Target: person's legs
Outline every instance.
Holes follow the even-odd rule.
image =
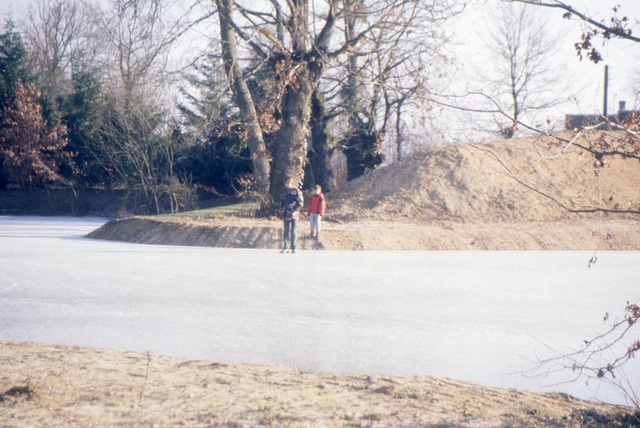
[[[284,219],[284,229],[283,236],[284,246],[282,251],[284,252],[288,248],[289,244],[290,229],[291,225],[291,220],[289,219]]]
[[[311,213],[309,214],[310,230],[310,234],[312,238],[314,235],[314,230],[317,234],[317,220],[318,214]]]
[[[291,244],[292,252],[296,252],[297,242],[297,220],[298,219],[294,218],[290,220],[291,236]]]
[[[319,234],[321,229],[321,219],[322,219],[321,215],[317,214],[316,220],[315,220],[316,238],[319,238]]]

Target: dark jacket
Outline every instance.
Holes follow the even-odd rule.
[[[302,193],[299,189],[295,188],[283,188],[281,204],[282,214],[284,219],[290,219],[295,218],[296,220],[299,216],[299,212],[303,206],[304,202]]]

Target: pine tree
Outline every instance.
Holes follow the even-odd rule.
[[[72,80],[72,91],[64,97],[60,106],[62,118],[62,123],[68,128],[68,143],[67,150],[73,157],[74,163],[70,165],[65,165],[61,171],[62,175],[68,178],[74,177],[77,184],[89,187],[102,186],[110,180],[106,175],[106,171],[96,161],[96,147],[97,129],[100,123],[101,96],[102,86],[97,76],[86,65],[78,64],[73,67]]]
[[[0,111],[14,103],[16,90],[19,84],[33,81],[26,64],[26,53],[23,41],[19,33],[15,31],[14,23],[10,20],[5,23],[5,31],[0,34]]]
[[[180,164],[180,169],[183,174],[190,174],[194,184],[210,188],[216,192],[229,195],[250,190],[244,187],[251,184],[247,178],[252,172],[251,156],[243,135],[244,131],[239,118],[238,110],[233,106],[230,89],[223,70],[215,65],[213,58],[209,57],[197,69],[198,73],[188,77],[189,88],[183,88],[182,92],[187,102],[179,105],[187,131],[186,139],[191,142]]]

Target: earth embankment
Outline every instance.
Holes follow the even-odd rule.
[[[538,394],[510,389],[492,388],[475,383],[421,376],[380,376],[361,374],[345,375],[313,372],[292,368],[186,360],[147,353],[122,352],[70,346],[0,341],[0,413],[0,427],[171,426],[209,427],[214,426],[466,426],[472,427],[533,426],[593,427],[604,426],[639,426],[640,420],[631,408],[581,400],[562,394]]]
[[[417,154],[400,163],[387,166],[357,179],[328,195],[329,207],[320,241],[306,238],[307,231],[305,219],[300,222],[300,249],[367,250],[591,250],[599,249],[640,250],[640,165],[638,161],[611,156],[603,163],[581,148],[546,137],[507,140],[488,144],[467,144],[431,149]],[[282,226],[279,221],[231,214],[224,215],[139,217],[113,220],[89,236],[94,238],[156,244],[259,248],[280,248]],[[589,141],[575,140],[586,146]]]

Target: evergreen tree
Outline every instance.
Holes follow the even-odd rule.
[[[97,130],[100,122],[101,100],[102,85],[95,73],[83,64],[77,64],[73,66],[72,81],[72,91],[63,98],[61,105],[62,122],[68,127],[68,142],[67,150],[72,154],[74,162],[72,165],[65,165],[61,172],[66,177],[74,176],[77,184],[88,187],[102,186],[109,181],[106,171],[96,161],[97,150],[96,146]]]
[[[343,151],[347,159],[347,179],[352,180],[361,176],[373,170],[384,161],[384,157],[381,151],[381,145],[382,137],[374,128],[373,121],[365,121],[356,115],[354,115],[351,125],[352,129],[345,139]]]
[[[10,106],[14,103],[17,88],[20,83],[26,83],[32,81],[26,62],[26,53],[24,44],[19,33],[15,31],[15,27],[13,22],[10,20],[5,23],[4,32],[0,34],[0,111]]]
[[[217,66],[210,56],[205,62],[197,67],[197,74],[188,77],[189,88],[183,88],[183,94],[188,102],[179,105],[187,131],[186,139],[190,142],[181,160],[179,169],[183,175],[189,174],[194,184],[212,189],[218,193],[230,195],[250,189],[242,188],[251,184],[246,178],[253,172],[250,152],[243,136],[244,131],[239,120],[239,113],[231,100],[231,93],[223,71]]]

